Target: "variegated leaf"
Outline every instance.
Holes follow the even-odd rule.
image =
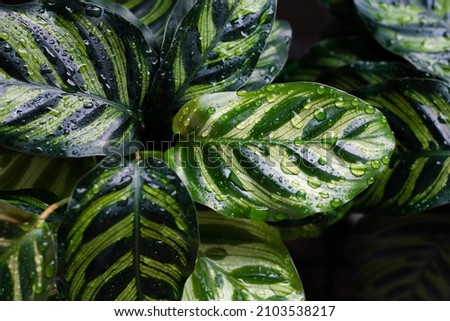
[[[361,60],[366,61],[372,61],[389,60],[390,56],[376,43],[367,38],[352,36],[350,37],[341,37],[325,39],[314,46],[302,58],[289,62],[279,76],[278,81],[282,82],[305,81],[317,81],[318,77],[322,72],[347,65]]]
[[[45,221],[41,221],[37,215],[26,212],[14,207],[3,201],[0,201],[0,300],[45,300],[48,296],[51,289],[53,288],[56,271],[56,249],[52,235]]]
[[[396,62],[373,62],[359,61],[339,68],[328,70],[320,74],[320,75],[317,79],[318,82],[324,83],[348,92],[354,91],[361,87],[385,82],[390,79],[407,78],[411,79],[430,78],[434,77],[428,73],[423,72],[409,65]]]
[[[97,162],[94,157],[77,159],[61,158],[54,158],[39,156],[28,155],[6,149],[0,147],[0,190],[7,190],[30,189],[40,189],[47,190],[52,192],[62,199],[70,196],[74,189],[79,179],[95,166]]]
[[[378,42],[393,53],[400,55],[408,60],[418,68],[448,80],[450,79],[450,71],[449,67],[450,59],[450,29],[448,22],[450,7],[447,0],[426,1],[404,0],[355,0],[356,7],[367,24],[369,30]]]
[[[58,239],[61,250],[60,257],[60,271],[69,284],[68,293],[69,298],[75,300],[173,300],[180,299],[185,281],[193,271],[198,244],[197,227],[195,209],[190,197],[179,178],[161,161],[152,159],[133,161],[116,162],[108,157],[95,169],[80,181],[69,203],[67,212],[59,230]],[[65,293],[67,289],[62,288],[61,293]]]
[[[412,300],[417,301],[430,300],[441,301],[450,300],[450,244],[449,232],[450,228],[450,217],[445,209],[442,213],[431,212],[397,218],[391,218],[365,219],[358,224],[350,240],[349,252],[354,265],[354,277],[358,298],[365,300]]]
[[[367,87],[356,92],[358,96],[379,109],[385,114],[395,134],[397,141],[396,150],[388,168],[358,202],[360,207],[367,208],[375,207],[375,211],[379,213],[391,213],[395,215],[403,215],[418,212],[450,202],[450,104],[450,88],[443,82],[436,80],[427,80],[401,79],[391,81],[378,85]]]
[[[199,251],[199,255],[195,270],[185,286],[183,300],[287,300],[292,301],[304,299],[303,288],[295,267],[289,255],[280,238],[265,223],[239,219],[231,219],[215,213],[199,213],[201,245]]]
[[[228,92],[202,96],[187,103],[177,115],[174,121],[174,132],[180,135],[180,142],[166,153],[171,167],[175,169],[187,186],[196,201],[229,216],[268,220],[299,219],[315,213],[334,209],[344,204],[368,187],[389,161],[394,145],[394,138],[384,116],[375,109],[359,99],[338,90],[315,83],[294,83],[290,84],[270,85],[258,91],[250,92]]]
[[[161,67],[157,73],[151,93],[153,100],[152,109],[148,111],[147,118],[151,126],[160,127],[155,119],[160,119],[160,115],[173,116],[186,101],[204,94],[240,88],[247,81],[253,70],[265,45],[266,40],[272,28],[276,0],[227,0],[223,1],[207,0],[198,0],[194,6],[182,20],[163,58]]]
[[[92,4],[75,4],[62,8],[58,6],[53,10],[46,9],[40,4],[31,4],[19,6],[0,6],[0,69],[9,76],[0,78],[0,143],[28,153],[74,157],[106,154],[105,144],[121,145],[135,138],[140,119],[137,113],[143,105],[149,87],[154,59],[145,41],[138,30],[119,16]]]
[[[290,45],[292,36],[292,29],[287,21],[280,20],[276,20],[271,33],[267,39],[267,42],[265,47],[252,74],[242,89],[247,90],[255,90],[271,83],[276,76],[277,76],[284,66],[288,58]]]

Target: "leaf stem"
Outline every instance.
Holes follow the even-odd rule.
[[[69,197],[51,205],[43,212],[41,214],[39,217],[40,221],[44,221],[55,211],[60,207],[66,205],[69,201],[70,198]]]

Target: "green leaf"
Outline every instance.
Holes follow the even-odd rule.
[[[0,200],[0,300],[45,300],[53,287],[56,271],[56,250],[52,235],[46,223],[40,220],[37,215],[25,212]]]
[[[46,210],[49,206],[59,201],[58,197],[52,193],[45,190],[29,189],[23,190],[0,190],[0,200],[4,201],[13,206],[23,211],[31,213],[39,214]],[[61,209],[56,209],[57,213],[61,214]]]
[[[400,1],[374,0],[354,0],[360,14],[364,19],[371,33],[379,43],[392,52],[405,58],[418,68],[448,80],[450,79],[450,39],[449,35],[450,31],[448,23],[449,6],[447,1],[420,1],[404,0]]]
[[[449,203],[450,199],[450,109],[449,105],[450,97],[450,88],[445,83],[435,80],[429,80],[399,79],[362,89],[355,94],[383,112],[394,132],[397,140],[397,145],[388,170],[381,174],[379,178],[358,202],[358,207],[367,208],[374,208],[377,213],[390,213],[396,215],[405,215],[423,211],[427,209]]]
[[[41,189],[50,191],[57,195],[61,199],[70,196],[73,191],[78,180],[96,165],[96,161],[94,157],[78,159],[60,158],[54,158],[28,155],[5,149],[0,147],[0,189],[5,190],[32,189]]]
[[[188,193],[176,174],[159,160],[149,159],[145,161],[126,161],[122,164],[111,158],[107,158],[89,174],[81,180],[72,197],[58,235],[60,249],[60,270],[69,283],[69,298],[73,300],[147,300],[156,299],[173,300],[180,299],[185,281],[193,271],[198,245],[197,227],[195,209]]]
[[[0,125],[0,143],[23,152],[55,156],[76,157],[107,154],[107,145],[122,145],[131,140],[135,140],[140,120],[137,112],[141,109],[148,91],[154,59],[145,41],[138,30],[119,16],[91,4],[80,4],[62,8],[56,6],[55,11],[46,10],[40,3],[18,6],[0,6],[0,67],[14,79],[0,78]]]
[[[283,82],[306,81],[316,81],[318,77],[322,72],[336,68],[342,67],[348,64],[363,60],[364,61],[369,61],[390,60],[385,51],[376,43],[367,38],[351,36],[352,37],[342,37],[326,39],[320,42],[311,48],[306,55],[299,59],[289,62],[278,77],[278,81]]]
[[[199,213],[199,220],[201,236],[201,244],[195,271],[189,279],[184,290],[183,300],[287,300],[291,301],[304,299],[303,288],[295,267],[284,245],[278,236],[265,223],[239,219],[232,219],[213,213]]]
[[[321,73],[317,80],[318,82],[325,83],[331,86],[336,87],[342,90],[349,92],[355,91],[360,87],[382,83],[390,79],[407,78],[434,78],[429,73],[423,72],[409,65],[396,62],[364,62],[360,61],[338,68],[329,70]]]
[[[180,142],[167,152],[166,158],[185,183],[196,201],[210,207],[223,214],[230,216],[269,220],[299,219],[315,213],[334,209],[344,204],[366,188],[388,163],[394,144],[392,133],[382,114],[361,100],[338,90],[315,83],[294,83],[290,84],[270,85],[258,91],[250,92],[228,92],[202,96],[187,103],[176,116],[174,122],[174,132],[180,135]]]
[[[279,233],[283,241],[290,241],[302,238],[313,238],[318,237],[331,226],[344,218],[351,208],[352,203],[349,203],[334,210],[323,213],[319,213],[297,220],[288,220],[279,222],[271,223],[270,226]]]
[[[450,280],[448,272],[450,267],[450,218],[448,213],[423,213],[416,215],[398,218],[364,219],[357,227],[355,233],[350,240],[350,251],[355,267],[356,292],[363,300],[412,300],[416,301],[429,300],[450,300]]]
[[[153,108],[147,116],[151,124],[156,123],[154,119],[160,119],[161,113],[172,117],[186,101],[203,94],[237,89],[246,83],[252,72],[265,45],[266,40],[272,27],[276,0],[228,0],[224,1],[206,0],[198,0],[194,6],[183,19],[167,49],[160,68],[157,72],[151,94],[153,98]]]
[[[257,90],[265,85],[270,84],[283,68],[288,58],[289,51],[292,35],[292,29],[287,21],[277,20],[274,23],[272,31],[267,40],[267,42],[265,47],[252,74],[245,85],[242,89],[249,90]]]

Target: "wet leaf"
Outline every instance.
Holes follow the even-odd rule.
[[[184,290],[183,300],[287,300],[292,301],[305,299],[303,289],[299,276],[286,248],[279,237],[265,223],[239,219],[231,219],[215,213],[199,213],[199,226],[201,234],[201,245],[195,271],[189,279]]]
[[[388,50],[405,58],[418,68],[448,80],[450,79],[450,30],[448,25],[449,9],[447,1],[426,1],[398,0],[394,1],[380,0],[354,0],[360,15],[364,18],[369,30],[378,42]]]
[[[56,249],[52,235],[45,221],[41,221],[37,215],[23,211],[5,202],[0,200],[0,300],[13,300],[17,301],[30,300],[45,300],[48,296],[54,285],[54,281],[56,272]]]
[[[0,93],[2,97],[0,104],[0,144],[28,153],[54,156],[75,157],[107,154],[109,145],[119,146],[135,139],[140,120],[138,113],[146,97],[152,74],[152,62],[155,58],[138,30],[117,15],[91,4],[75,4],[62,8],[56,5],[54,10],[45,9],[42,4],[28,4],[20,6],[0,6],[0,69],[9,76],[0,78]]]
[[[68,282],[68,289],[61,287],[61,293],[67,293],[70,300],[180,300],[185,281],[193,271],[198,245],[198,237],[195,208],[186,189],[173,171],[161,161],[153,159],[120,162],[108,157],[80,181],[72,197],[58,233],[58,242],[60,250],[59,271]]]
[[[174,132],[180,135],[180,142],[167,152],[166,157],[187,186],[195,200],[225,215],[266,220],[300,219],[312,214],[335,209],[346,203],[370,185],[375,177],[384,169],[389,160],[394,144],[392,133],[382,114],[356,97],[326,86],[314,83],[294,83],[290,84],[270,85],[260,90],[251,92],[228,92],[202,96],[187,103],[176,116],[174,122]],[[379,162],[381,166],[373,167],[372,162]]]

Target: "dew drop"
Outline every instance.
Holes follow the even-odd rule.
[[[213,107],[209,107],[207,111],[209,115],[213,115],[216,111],[217,110]]]
[[[367,170],[366,166],[363,163],[359,162],[355,162],[357,163],[352,163],[350,166],[350,170],[352,174],[356,177],[360,177],[364,175],[365,174]]]
[[[266,89],[268,92],[272,92],[275,91],[276,87],[275,85],[271,84],[272,85],[268,85],[266,88]]]
[[[324,199],[328,199],[330,197],[329,193],[325,192],[320,192],[319,195]]]
[[[355,98],[355,100],[354,98],[351,102],[351,105],[356,107],[357,106],[359,105],[360,101],[359,100]]]
[[[379,169],[381,166],[381,162],[378,160],[373,160],[371,163],[372,168],[377,169]]]
[[[335,106],[339,108],[340,108],[344,107],[345,103],[342,97],[339,97],[335,102]]]
[[[390,160],[389,156],[383,156],[381,160],[384,165],[388,165]]]
[[[300,201],[305,201],[306,199],[306,195],[307,197],[306,191],[302,190],[299,190],[296,194],[296,198]]]
[[[374,114],[375,112],[375,108],[372,106],[369,105],[365,107],[365,112],[368,114]]]
[[[314,189],[318,189],[321,185],[321,183],[320,182],[315,180],[311,178],[308,178],[307,181],[308,185]]]
[[[321,95],[325,93],[326,91],[324,86],[320,85],[316,90],[317,94]]]
[[[327,159],[323,157],[321,157],[320,159],[319,157],[318,163],[323,166],[327,164]]]
[[[87,6],[86,9],[86,14],[89,16],[96,17],[100,17],[102,13],[102,12],[101,8],[94,6]]]
[[[295,138],[294,143],[296,146],[302,146],[303,142],[303,141],[300,137],[296,137],[298,138]]]
[[[323,121],[327,118],[326,113],[323,108],[321,108],[317,109],[314,113],[314,116],[317,121]]]
[[[341,206],[343,204],[342,200],[335,198],[330,202],[330,203],[333,208],[337,208]]]
[[[375,179],[374,177],[370,177],[367,181],[368,186],[369,185],[372,185],[374,183]]]
[[[277,95],[275,94],[269,94],[266,98],[269,103],[275,102],[274,101],[277,99]]]

